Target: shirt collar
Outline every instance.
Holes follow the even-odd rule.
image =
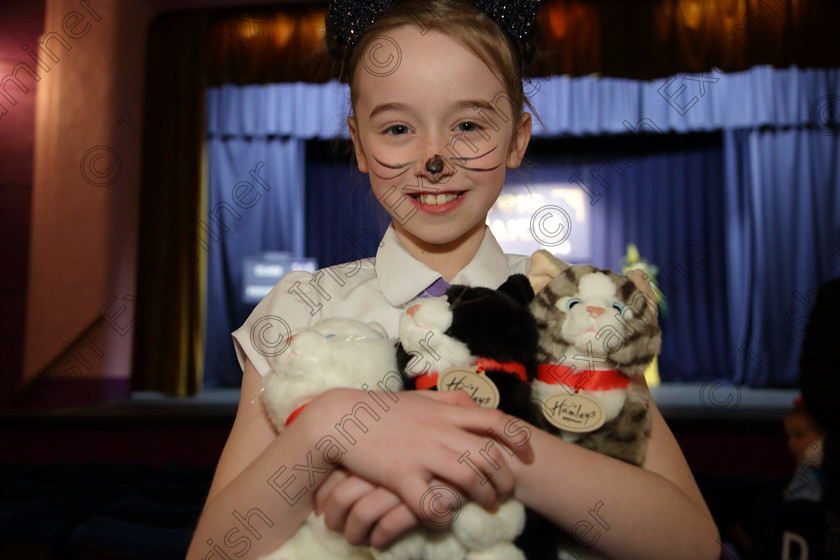
[[[413,299],[441,276],[438,272],[417,260],[402,248],[392,224],[387,229],[376,255],[375,268],[384,297],[395,307],[401,306]],[[509,261],[488,227],[485,225],[484,238],[473,260],[455,276],[450,283],[486,287],[495,289],[503,283],[510,274]]]

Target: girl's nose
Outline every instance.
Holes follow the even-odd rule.
[[[598,318],[603,312],[604,314],[605,309],[601,307],[589,306],[588,305],[585,309],[590,315],[593,318]]]
[[[426,161],[425,170],[433,174],[438,174],[442,172],[444,168],[445,163],[441,155],[435,154]]]
[[[424,177],[429,183],[446,183],[449,177],[453,174],[454,168],[447,160],[445,155],[438,152],[426,153],[417,164],[417,175]]]

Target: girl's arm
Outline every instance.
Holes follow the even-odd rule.
[[[312,509],[312,492],[308,490],[297,496],[302,486],[298,481],[300,476],[288,488],[283,486],[294,473],[291,469],[304,458],[311,445],[304,424],[293,425],[278,436],[266,414],[259,395],[262,384],[261,377],[250,361],[246,359],[239,403],[235,421],[219,461],[209,493],[188,553],[187,559],[201,559],[213,550],[216,557],[223,557],[213,547],[218,547],[228,556],[255,558],[277,548],[292,535]]]
[[[417,516],[423,513],[423,497],[437,480],[463,491],[473,500],[489,507],[503,494],[513,492],[513,477],[498,477],[489,484],[481,484],[470,472],[459,469],[458,460],[465,450],[485,445],[488,427],[503,433],[508,418],[498,411],[463,405],[469,398],[462,394],[434,395],[415,392],[374,394],[355,389],[334,389],[316,397],[281,435],[276,434],[258,397],[263,382],[251,362],[246,362],[237,417],[219,462],[209,494],[190,547],[188,558],[203,558],[217,547],[229,556],[253,558],[274,550],[291,537],[313,508],[313,493],[337,464],[341,464],[377,485],[388,485]],[[532,460],[530,445],[524,444],[515,449],[520,460]],[[372,403],[383,404],[378,410]]]
[[[566,442],[532,426],[528,428],[529,441],[534,448],[535,462],[525,465],[512,460],[508,464],[516,480],[515,497],[579,539],[580,553],[591,547],[612,558],[631,559],[718,559],[720,552],[720,542],[716,527],[676,441],[651,399],[652,428],[643,469]],[[335,516],[327,515],[327,525],[362,544],[386,547],[404,531],[417,523],[404,503],[396,506],[394,496],[353,476],[334,476],[334,482],[321,489],[316,497],[320,509],[335,508]],[[502,476],[504,469],[496,470],[473,448],[474,465],[494,476]],[[493,445],[489,450],[492,457],[497,449]],[[346,492],[336,492],[343,485]]]
[[[654,403],[650,400],[652,427],[645,463],[641,468],[571,444],[535,428],[530,442],[534,448],[535,460],[530,466],[510,462],[517,481],[515,497],[565,529],[578,539],[582,550],[591,547],[613,558],[630,559],[718,559],[720,554],[720,540],[715,524],[676,441]]]

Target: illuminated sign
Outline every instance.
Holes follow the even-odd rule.
[[[545,249],[564,260],[572,262],[584,262],[590,259],[590,226],[591,214],[587,206],[584,192],[580,188],[569,183],[541,183],[528,187],[521,185],[507,186],[488,214],[487,223],[500,245],[506,253],[529,255],[540,249]]]

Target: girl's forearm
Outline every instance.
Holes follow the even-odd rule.
[[[210,552],[215,552],[213,558],[257,558],[278,548],[295,533],[313,508],[313,493],[333,466],[322,462],[321,454],[313,448],[315,441],[308,435],[305,425],[297,426],[293,424],[273,441],[250,465],[207,502],[201,516],[187,556],[188,560],[204,559]]]
[[[571,444],[540,430],[533,429],[531,441],[536,459],[531,465],[515,463],[517,484],[516,498],[552,521],[577,539],[580,554],[585,557],[585,550],[596,550],[612,558],[631,559],[718,559],[720,546],[717,530],[708,510],[664,476]]]

